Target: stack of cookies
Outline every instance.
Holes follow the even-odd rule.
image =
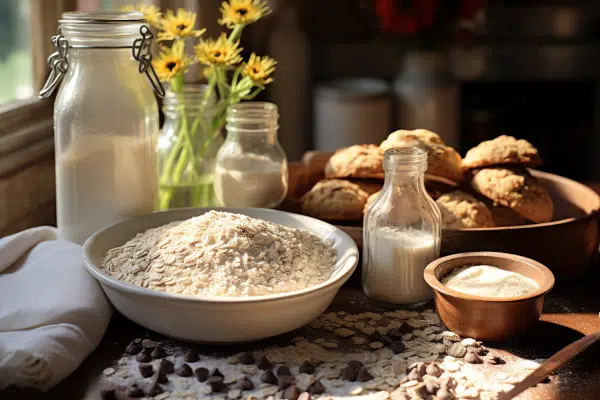
[[[442,213],[444,229],[479,228],[522,225],[530,222],[541,223],[551,221],[553,212],[553,204],[548,192],[538,180],[530,174],[526,168],[539,166],[542,162],[537,149],[527,141],[504,135],[492,140],[483,142],[469,151],[463,160],[457,151],[444,143],[440,136],[433,132],[421,129],[413,130],[399,130],[392,133],[379,146],[371,144],[357,145],[338,150],[329,160],[324,171],[325,179],[319,182],[302,197],[302,212],[323,220],[355,222],[361,220],[365,211],[379,193],[383,185],[384,172],[382,166],[384,150],[395,147],[420,147],[428,152],[428,168],[426,176],[426,186],[429,193],[436,201]]]

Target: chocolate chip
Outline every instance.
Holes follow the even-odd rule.
[[[299,395],[298,400],[311,400],[311,396],[308,392],[304,392]]]
[[[139,354],[142,350],[143,349],[142,346],[134,341],[133,341],[126,347],[125,352],[130,355],[135,355]]]
[[[301,373],[312,374],[315,372],[315,368],[312,364],[307,361],[305,361],[299,368],[299,372]]]
[[[317,395],[318,394],[323,394],[325,391],[326,390],[322,383],[321,384],[320,380],[316,380],[309,388],[308,391],[309,393]]]
[[[149,339],[144,339],[141,343],[142,347],[146,349],[154,349],[158,344],[158,343]]]
[[[281,367],[277,368],[276,375],[279,376],[286,375],[290,376],[292,375],[291,372],[288,367],[284,366],[279,366]]]
[[[373,379],[373,377],[363,366],[358,372],[356,376],[356,379],[361,382],[365,382],[369,381]]]
[[[223,379],[223,377],[217,376],[212,376],[207,379],[206,383],[211,387],[212,392],[221,392],[225,390],[225,385]]]
[[[242,365],[250,365],[255,363],[255,359],[253,354],[250,352],[245,352],[240,356],[239,361]]]
[[[158,383],[165,384],[169,382],[169,380],[167,376],[164,372],[160,372],[160,371],[156,373],[154,379],[154,383]]]
[[[360,361],[356,360],[352,360],[347,363],[348,366],[353,368],[357,370],[363,367],[363,363]]]
[[[438,364],[434,362],[427,366],[426,370],[426,374],[432,376],[437,377],[441,376],[442,372],[442,371],[438,365]]]
[[[391,349],[394,353],[395,354],[399,354],[403,352],[406,348],[404,344],[401,340],[397,340],[391,343]]]
[[[105,390],[101,390],[100,394],[102,400],[116,400],[116,394],[115,389],[103,389]]]
[[[127,393],[129,397],[136,398],[140,398],[145,396],[145,394],[143,390],[136,384],[132,384]]]
[[[141,363],[138,365],[139,371],[142,377],[147,378],[153,375],[153,367],[151,364]]]
[[[272,368],[273,368],[273,364],[269,361],[267,357],[263,356],[259,361],[257,365],[258,368],[262,370],[268,370]]]
[[[386,335],[381,335],[380,340],[380,341],[386,345],[390,345],[392,344],[394,340],[390,337]]]
[[[150,390],[148,394],[151,397],[157,396],[158,395],[164,392],[164,391],[160,385],[158,384],[154,384]]]
[[[280,375],[278,378],[278,386],[281,391],[294,383],[294,380],[293,376],[289,375]]]
[[[355,381],[357,377],[358,372],[362,367],[358,368],[354,368],[356,367],[349,365],[343,369],[342,372],[342,376],[345,380],[350,381]]]
[[[381,341],[381,336],[382,336],[380,332],[376,331],[373,332],[373,333],[369,335],[369,339],[373,342],[377,342]]]
[[[418,381],[421,380],[422,376],[421,376],[416,368],[412,370],[411,370],[409,374],[408,375],[408,380],[414,380]]]
[[[196,379],[198,379],[198,382],[205,382],[208,378],[208,369],[207,369],[203,367],[199,367],[201,368],[196,368],[194,371],[195,376],[196,374]]]
[[[152,352],[151,355],[153,359],[158,359],[166,357],[167,355],[164,349],[159,345],[157,345]]]
[[[413,398],[425,399],[427,398],[429,394],[427,390],[426,385],[425,383],[420,383],[415,386],[409,388],[409,392]]]
[[[170,360],[164,359],[160,361],[159,367],[159,371],[165,374],[170,374],[174,372],[174,364]]]
[[[290,385],[292,386],[287,387],[284,392],[283,394],[283,398],[287,400],[297,400],[301,394],[295,385]]]
[[[482,363],[482,359],[474,352],[472,351],[468,351],[464,357],[464,361],[474,364],[478,364]]]
[[[499,364],[498,363],[498,360],[494,357],[484,357],[483,360],[486,364],[495,365]]]
[[[429,379],[425,381],[425,385],[427,390],[429,394],[436,394],[440,387],[439,383],[434,380],[430,379]]]
[[[197,350],[193,349],[191,349],[187,351],[184,357],[184,361],[191,363],[196,362],[200,360],[200,357]]]
[[[211,376],[214,376],[224,378],[224,376],[220,371],[218,368],[214,368],[216,369],[212,372]]]
[[[141,363],[147,363],[151,361],[152,359],[151,353],[149,350],[145,350],[141,352],[136,356],[136,361],[140,362]]]
[[[238,388],[244,391],[254,390],[254,385],[252,381],[247,377],[245,377],[237,384]]]
[[[185,377],[189,377],[193,375],[193,371],[191,367],[187,364],[183,363],[178,369],[177,367],[176,373],[178,376]]]
[[[398,329],[399,332],[403,334],[410,333],[411,333],[415,330],[414,329],[412,326],[405,322],[403,322],[401,326]]]
[[[403,333],[401,332],[397,329],[392,329],[388,331],[388,336],[395,341],[396,340],[401,340],[402,338]]]
[[[437,391],[436,396],[439,400],[451,400],[455,397],[450,393],[450,391],[443,387]]]
[[[274,373],[270,370],[266,370],[260,377],[261,382],[271,384],[275,384],[278,382],[277,378]]]
[[[446,349],[447,354],[456,358],[460,358],[464,357],[467,352],[467,348],[459,342],[455,342]]]

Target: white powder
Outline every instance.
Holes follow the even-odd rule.
[[[66,150],[59,154],[56,161],[57,209],[58,237],[81,244],[94,232],[115,222],[154,211],[157,187],[154,141],[150,138],[141,138],[104,134],[80,134],[74,136]]]
[[[237,214],[211,211],[203,215],[181,222],[176,222],[146,231],[124,245],[109,251],[106,256],[102,268],[113,277],[137,285],[159,291],[202,296],[251,296],[271,294],[298,290],[321,283],[330,277],[336,258],[335,250],[312,233]]]
[[[230,207],[250,207],[273,208],[280,204],[287,192],[287,169],[284,165],[273,162],[268,157],[252,154],[245,154],[228,158],[217,164],[215,171],[215,193],[221,204]]]
[[[443,284],[454,290],[473,295],[489,297],[509,297],[525,295],[537,289],[538,285],[535,281],[520,274],[489,265],[477,265],[475,266],[467,266],[455,269],[441,280]]]
[[[389,228],[380,228],[369,233],[368,243],[369,249],[368,260],[363,260],[363,282],[364,289],[368,296],[381,301],[397,304],[406,304],[422,302],[431,298],[432,291],[425,281],[423,275],[425,267],[439,256],[439,246],[431,235],[418,231],[400,231]]]

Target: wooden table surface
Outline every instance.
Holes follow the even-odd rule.
[[[547,358],[556,351],[585,334],[600,330],[600,298],[598,286],[600,275],[600,268],[595,268],[578,284],[571,284],[553,289],[546,300],[542,320],[534,330],[525,337],[509,343],[485,344],[489,347],[508,352],[531,359]],[[6,392],[0,392],[0,399],[100,399],[99,393],[102,387],[102,370],[115,365],[129,342],[138,337],[149,337],[156,340],[167,341],[184,351],[187,345],[183,343],[170,341],[131,322],[116,312],[100,345],[84,362],[77,371],[49,392],[43,394],[22,390],[13,390]],[[551,382],[528,390],[521,398],[530,399],[600,399],[600,346],[595,346],[559,370]],[[341,290],[329,310],[336,311],[359,312],[369,310],[380,311],[364,296],[358,284],[358,278],[356,274]],[[251,348],[252,344],[232,347],[205,346],[200,351],[207,353],[226,355]],[[303,335],[303,329],[266,341],[267,344],[287,344],[293,336]]]
[[[600,331],[600,260],[593,263],[587,275],[577,282],[555,287],[546,299],[543,315],[538,325],[526,336],[508,343],[484,343],[489,347],[531,359],[545,359],[568,344],[589,333]],[[134,339],[140,337],[148,337],[161,341],[168,340],[137,325],[115,312],[105,335],[98,347],[73,374],[47,393],[40,393],[27,390],[12,390],[0,392],[0,400],[73,399],[100,399],[100,391],[102,387],[102,371],[106,368],[116,365],[117,360],[122,356],[125,346]],[[591,400],[600,399],[600,345],[596,345],[559,370],[550,383],[531,388],[518,398],[526,399],[564,399]],[[331,306],[330,311],[360,312],[369,310],[382,311],[371,304],[361,291],[359,278],[356,273],[347,284],[342,288]],[[249,348],[253,345],[230,347],[203,346],[202,352],[224,355],[232,354]],[[293,336],[302,336],[303,329],[255,345],[264,345],[287,344]],[[169,341],[183,352],[188,345],[184,343]],[[600,184],[589,184],[593,189],[600,192]]]

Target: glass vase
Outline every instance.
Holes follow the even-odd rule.
[[[159,198],[159,210],[187,207],[211,207],[217,205],[214,189],[214,177],[215,157],[223,141],[222,131],[224,122],[219,116],[218,106],[212,98],[206,99],[205,85],[185,85],[180,92],[167,91],[162,108],[166,118],[158,140]]]

